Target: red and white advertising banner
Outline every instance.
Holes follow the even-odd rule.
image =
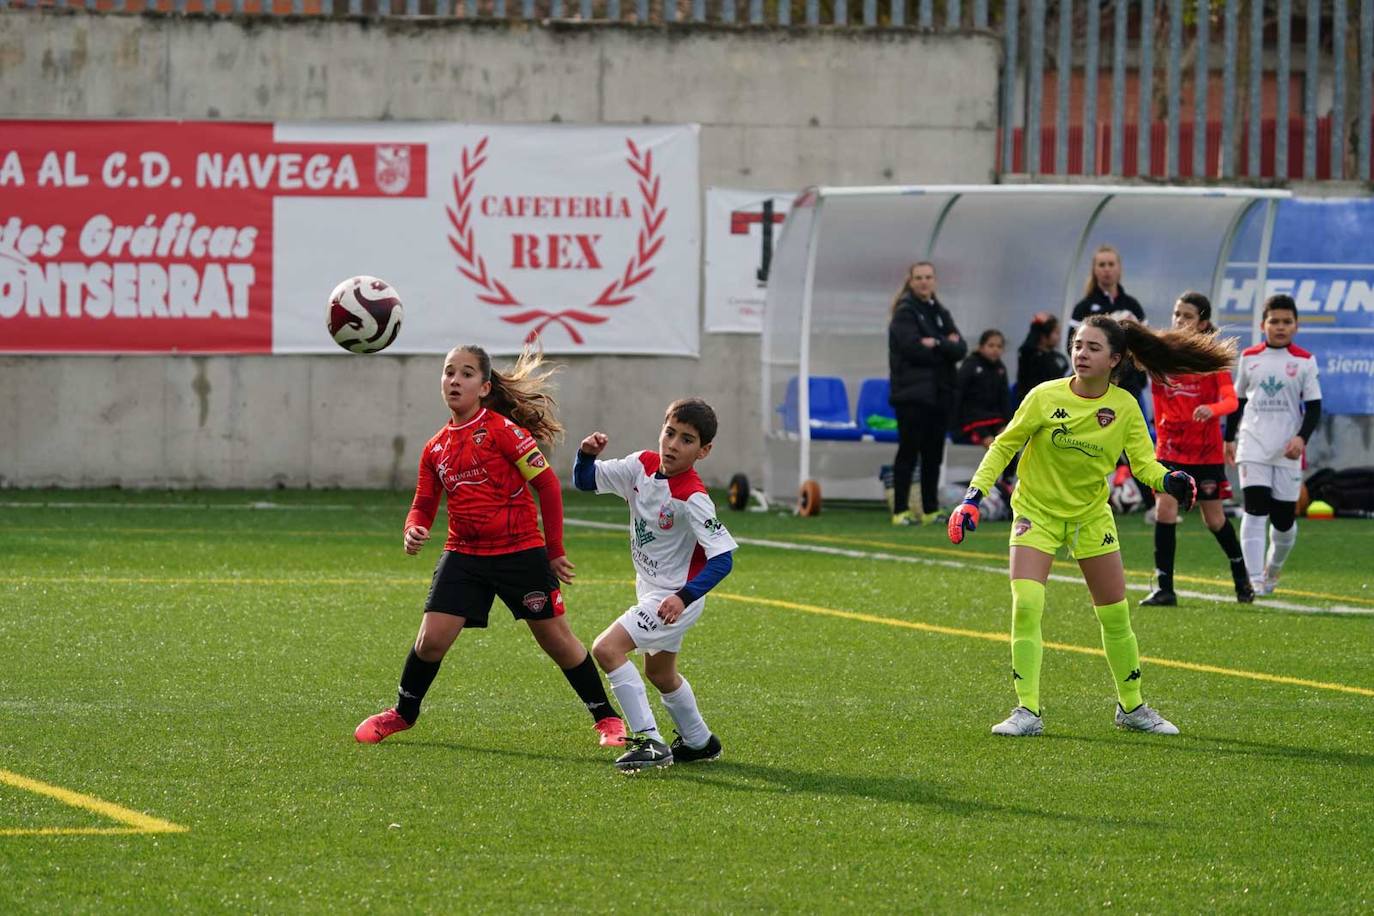
[[[442,353],[458,343],[476,343],[495,353],[511,353],[535,339],[550,353],[624,353],[696,355],[698,351],[698,131],[696,126],[497,126],[442,123],[257,123],[145,121],[0,121],[0,353],[339,353],[326,328],[329,293],[339,281],[360,274],[379,276],[400,291],[406,321],[389,353]]]
[[[773,211],[770,255],[781,234],[781,226],[796,196],[794,192],[741,190],[711,187],[706,191],[705,274],[705,330],[718,333],[762,333],[766,286],[758,277],[764,265],[764,204],[771,200]]]

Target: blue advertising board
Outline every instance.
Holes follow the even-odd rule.
[[[1253,207],[1242,223],[1225,271],[1216,310],[1219,325],[1240,333],[1241,341],[1250,341],[1254,307],[1268,296],[1282,293],[1293,297],[1299,309],[1300,325],[1296,344],[1314,353],[1320,369],[1324,412],[1335,414],[1374,414],[1374,198],[1353,199],[1291,199],[1279,201],[1272,241],[1264,296],[1257,296],[1256,268],[1263,227],[1264,206]]]

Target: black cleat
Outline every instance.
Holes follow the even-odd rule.
[[[1140,601],[1140,606],[1177,606],[1177,598],[1176,593],[1170,590],[1156,589],[1145,598]]]
[[[1248,582],[1236,584],[1236,599],[1238,603],[1247,604],[1253,603],[1255,599],[1255,592]]]
[[[661,741],[642,733],[636,733],[626,737],[625,743],[628,750],[614,761],[616,768],[626,773],[634,773],[647,768],[670,767],[674,761],[673,751]]]
[[[692,748],[688,746],[680,735],[672,742],[671,751],[674,761],[686,763],[716,760],[722,755],[722,744],[715,735],[711,733],[706,744],[700,748]]]

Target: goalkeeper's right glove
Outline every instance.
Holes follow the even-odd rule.
[[[965,532],[971,532],[975,530],[980,519],[979,505],[984,494],[976,488],[971,486],[966,492],[963,503],[953,511],[949,519],[947,531],[950,541],[954,544],[960,544],[965,536]]]

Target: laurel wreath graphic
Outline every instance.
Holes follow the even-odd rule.
[[[459,170],[453,177],[454,205],[445,207],[452,229],[448,241],[460,260],[458,271],[480,289],[477,299],[492,306],[523,309],[500,317],[503,321],[522,325],[537,322],[526,335],[525,342],[533,342],[546,327],[554,323],[566,330],[575,344],[585,343],[578,326],[602,324],[611,316],[587,310],[621,307],[635,300],[634,288],[652,276],[657,269],[652,263],[664,244],[663,229],[667,213],[667,206],[660,206],[661,176],[654,173],[652,150],[639,148],[630,138],[625,139],[629,153],[625,161],[636,176],[641,198],[640,225],[636,245],[620,275],[586,306],[555,311],[527,307],[488,267],[478,248],[471,221],[471,200],[477,173],[486,162],[488,137],[483,137],[477,144],[462,150]]]

